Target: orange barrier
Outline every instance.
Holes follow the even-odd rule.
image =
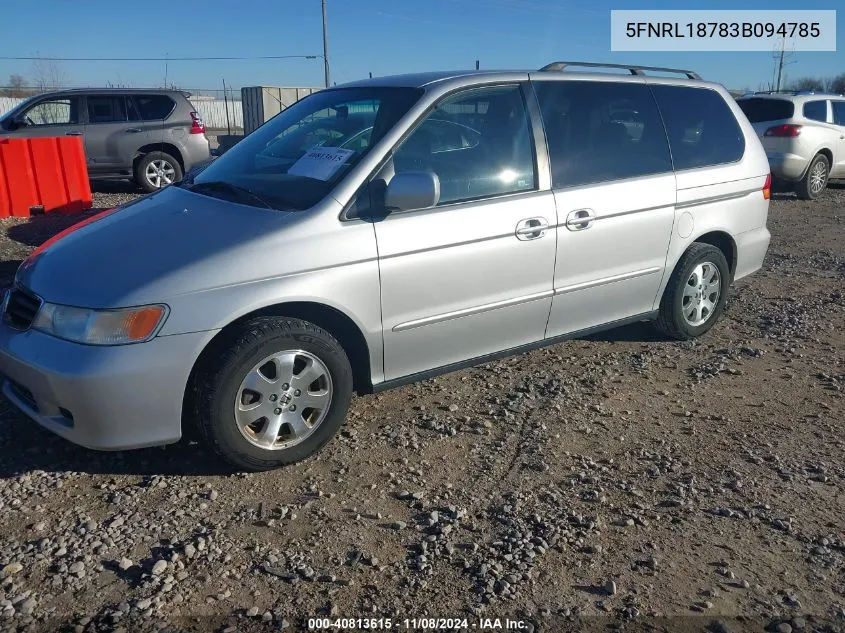
[[[49,212],[72,213],[83,211],[92,207],[92,197],[82,139],[77,137],[0,139],[0,217],[26,217],[35,212]]]

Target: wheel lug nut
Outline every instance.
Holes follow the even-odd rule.
[[[296,405],[292,405],[289,407],[289,411],[294,412],[292,411],[296,411]]]
[[[298,396],[297,397],[301,395],[301,390],[298,389],[294,391],[294,396]]]
[[[276,401],[278,397],[276,394],[271,394],[269,397],[270,401]]]
[[[282,386],[282,389],[285,390],[289,389],[289,385],[288,383],[284,383]]]
[[[276,408],[274,411],[275,415],[281,415],[282,413],[282,409],[280,408]]]

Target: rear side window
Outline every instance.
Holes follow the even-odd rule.
[[[536,82],[535,90],[540,103],[550,157],[553,187],[558,188],[671,172],[672,166],[666,135],[655,101],[648,87],[642,84],[586,81]]]
[[[794,115],[794,106],[793,102],[781,99],[753,98],[738,99],[737,103],[751,123],[759,123],[792,118]]]
[[[845,126],[845,101],[832,101],[833,119],[835,124],[841,126]]]
[[[731,109],[719,93],[712,89],[681,86],[653,85],[652,88],[667,130],[674,168],[679,170],[737,162],[744,155],[745,139],[741,129]]]
[[[175,102],[169,97],[165,95],[135,95],[135,100],[141,119],[145,121],[160,120],[167,118],[173,110],[175,106]]]
[[[822,122],[827,122],[827,101],[825,100],[806,101],[803,105],[803,115],[805,118]]]
[[[98,123],[125,122],[127,119],[125,105],[125,98],[122,96],[87,96],[88,122],[94,124]]]

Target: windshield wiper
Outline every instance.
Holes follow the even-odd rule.
[[[227,191],[235,194],[242,199],[247,198],[260,203],[260,205],[268,209],[273,209],[275,208],[262,198],[247,188],[224,181],[209,181],[197,183],[189,183],[186,189],[198,192],[202,190],[211,191]]]

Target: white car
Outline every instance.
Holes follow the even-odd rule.
[[[810,92],[790,93],[758,93],[738,99],[738,103],[759,136],[766,151],[773,176],[778,179],[793,184],[798,195],[805,199],[815,199],[823,192],[830,178],[845,178],[845,96]]]

